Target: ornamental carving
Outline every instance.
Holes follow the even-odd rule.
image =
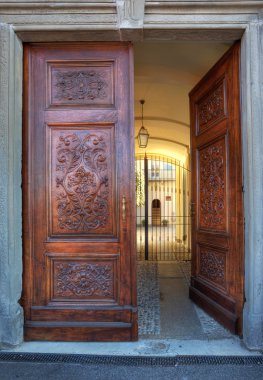
[[[89,70],[91,71],[56,71],[55,76],[56,80],[54,88],[55,92],[55,98],[61,101],[80,102],[92,101],[98,99],[103,99],[107,97],[107,89],[108,85],[104,77],[105,73],[101,71]]]
[[[225,281],[225,259],[223,255],[219,253],[214,252],[208,249],[204,249],[200,250],[200,268],[199,270],[200,274],[208,279],[221,285],[224,285]]]
[[[225,209],[225,144],[223,139],[205,148],[200,150],[199,163],[200,167],[199,171],[200,179],[200,227],[207,228],[212,228],[221,230],[225,229],[226,210]]]
[[[109,193],[108,162],[109,152],[106,142],[107,138],[106,134],[85,131],[84,133],[77,132],[69,134],[61,133],[55,140],[56,145],[55,160],[55,206],[57,217],[57,226],[59,230],[69,231],[83,233],[105,228],[109,220]]]
[[[209,124],[216,122],[222,119],[225,115],[225,107],[224,86],[224,82],[221,82],[219,86],[207,95],[204,100],[201,101],[198,105],[198,109],[199,131],[201,132],[207,128]]]
[[[72,263],[55,263],[54,268],[54,296],[59,297],[113,297],[113,266],[109,263],[98,264],[94,263],[78,263],[74,262]]]

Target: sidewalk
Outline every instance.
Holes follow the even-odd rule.
[[[102,342],[98,343],[92,342],[25,342],[20,346],[11,351],[21,353],[29,352],[34,353],[50,353],[73,354],[99,355],[138,356],[165,356],[188,355],[217,355],[252,356],[256,355],[261,356],[260,352],[249,351],[244,345],[241,339],[234,335],[232,338],[212,340],[192,340],[165,339],[159,340],[141,339],[136,342]]]
[[[0,359],[0,366],[1,380],[11,380],[15,379],[28,380],[34,379],[41,380],[54,380],[58,379],[69,380],[77,379],[112,380],[143,380],[148,379],[156,380],[163,379],[168,380],[172,379],[189,380],[195,379],[216,380],[222,379],[241,380],[246,379],[261,380],[263,377],[263,362],[262,357],[248,357],[244,358],[236,357],[198,357],[156,358],[147,358],[141,357],[137,358],[121,357],[90,357],[83,355],[79,356],[70,355],[66,357],[61,355],[49,355],[41,359],[40,355],[23,356],[22,354],[15,356],[11,354],[7,360]]]

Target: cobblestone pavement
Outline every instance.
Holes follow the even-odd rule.
[[[138,306],[139,335],[160,335],[160,290],[159,286],[158,265],[157,263],[147,262],[139,262],[137,269],[137,284],[138,294],[137,293]]]
[[[225,329],[211,317],[201,309],[189,300],[184,301],[184,297],[188,298],[187,291],[190,282],[191,268],[191,261],[172,262],[151,262],[140,261],[138,264],[138,301],[139,326],[139,334],[145,338],[158,339],[169,338],[169,325],[172,338],[184,339],[184,334],[186,339],[222,339],[234,337],[231,333]],[[160,297],[162,302],[164,298],[171,301],[163,305],[160,312]],[[187,318],[182,317],[186,312]],[[172,287],[171,280],[174,285]],[[181,308],[180,313],[178,308]],[[187,309],[181,310],[185,307]],[[194,333],[195,328],[196,334]]]

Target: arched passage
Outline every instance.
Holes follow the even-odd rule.
[[[151,153],[146,156],[136,155],[136,219],[137,241],[137,256],[138,260],[162,261],[175,261],[190,260],[191,256],[190,245],[190,230],[189,199],[190,173],[188,162],[183,163],[171,157],[158,154]]]

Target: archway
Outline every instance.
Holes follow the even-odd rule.
[[[144,159],[144,161],[148,159],[148,163],[144,166],[146,174],[145,189],[145,199],[146,197],[145,208],[146,211],[145,216],[145,251],[148,245],[149,253],[145,255],[146,260],[154,260],[158,262],[168,259],[163,254],[167,252],[167,247],[170,247],[171,238],[169,233],[160,233],[159,223],[156,220],[157,207],[162,203],[162,208],[161,223],[162,227],[167,227],[171,221],[163,215],[166,215],[166,211],[163,211],[164,207],[163,198],[159,196],[161,193],[166,194],[167,190],[172,188],[175,189],[174,194],[165,196],[167,202],[174,197],[176,200],[176,213],[175,232],[172,237],[175,243],[180,243],[186,240],[188,235],[182,226],[184,222],[185,214],[181,211],[186,211],[187,207],[189,211],[190,202],[186,202],[183,206],[182,194],[186,191],[181,187],[185,180],[182,175],[177,175],[178,170],[175,171],[175,184],[168,183],[171,178],[161,174],[161,166],[162,159],[159,158],[159,162],[154,163],[153,157],[154,147],[156,154],[160,156],[166,154],[168,150],[168,146],[163,143],[163,136],[169,136],[169,144],[173,138],[174,142],[176,145],[176,140],[182,143],[180,149],[182,150],[177,149],[177,155],[182,157],[182,162],[189,162],[189,150],[185,149],[185,145],[190,144],[190,135],[189,130],[191,130],[191,137],[192,148],[196,150],[196,145],[194,145],[196,136],[202,135],[203,138],[209,136],[207,129],[211,127],[212,123],[210,117],[210,113],[207,117],[206,108],[210,111],[210,103],[213,104],[216,109],[221,105],[213,100],[218,98],[219,89],[218,91],[219,84],[221,85],[220,90],[223,88],[222,79],[222,74],[226,75],[224,70],[226,70],[227,74],[228,66],[226,66],[225,61],[229,57],[233,57],[233,64],[235,64],[235,56],[233,52],[237,51],[238,47],[237,44],[218,62],[221,63],[209,71],[209,74],[204,77],[206,80],[211,77],[212,79],[207,86],[210,92],[206,89],[201,87],[204,82],[200,81],[200,89],[206,102],[200,96],[194,105],[191,102],[191,128],[188,127],[188,132],[187,129],[187,120],[183,119],[187,114],[189,118],[188,107],[188,91],[184,90],[184,96],[182,91],[178,91],[178,88],[184,84],[186,88],[189,83],[180,83],[180,79],[183,77],[182,73],[186,66],[187,65],[178,66],[180,48],[174,50],[176,53],[177,58],[174,62],[176,66],[172,70],[169,66],[169,69],[172,73],[170,80],[168,80],[168,68],[165,72],[159,68],[160,61],[155,67],[151,67],[151,71],[152,78],[149,79],[148,87],[152,90],[148,92],[148,99],[146,103],[150,103],[149,110],[150,114],[145,113],[147,116],[147,123],[143,124],[143,117],[141,124],[137,123],[138,127],[141,125],[145,125],[150,133],[150,139],[147,148],[147,153],[145,152],[141,154]],[[213,206],[214,198],[217,199],[217,187],[214,186],[213,177],[221,179],[220,185],[222,182],[221,188],[226,190],[222,191],[221,197],[223,200],[218,207],[224,208],[224,204],[227,204],[228,197],[227,197],[225,192],[229,190],[223,185],[231,179],[226,179],[227,173],[225,168],[228,164],[227,157],[223,156],[225,155],[223,141],[218,149],[217,143],[219,145],[216,139],[219,139],[217,133],[210,138],[215,139],[211,141],[212,146],[210,150],[204,143],[198,147],[201,152],[193,150],[192,163],[198,162],[199,166],[197,168],[193,165],[193,174],[192,199],[195,199],[192,203],[192,219],[194,228],[192,232],[193,240],[193,256],[194,258],[192,267],[191,294],[193,299],[204,307],[211,312],[211,304],[212,302],[220,304],[222,298],[221,291],[223,287],[232,297],[233,300],[235,296],[238,303],[239,299],[239,295],[229,291],[228,282],[227,282],[231,275],[224,269],[228,266],[224,263],[226,262],[230,263],[232,256],[225,252],[225,245],[224,247],[219,244],[219,248],[215,247],[216,243],[216,238],[210,239],[210,241],[208,236],[205,242],[201,238],[212,224],[210,236],[215,229],[218,234],[225,230],[227,225],[228,216],[225,216],[225,225],[223,225],[223,220],[221,217],[220,222],[224,227],[216,227],[217,219],[211,219],[210,215],[206,216],[206,214],[211,213],[210,209],[212,206],[212,214],[214,210]],[[228,321],[227,307],[225,307],[226,313],[224,309],[222,314],[224,314],[222,318],[217,309],[213,314],[220,322],[225,322],[225,326],[229,327],[233,331],[240,333],[238,322],[239,314],[239,310],[233,317],[234,323]],[[201,300],[201,292],[205,293],[210,287],[212,290],[203,303],[192,296],[195,290],[197,291]],[[233,116],[229,111],[229,115],[223,110],[214,123],[220,123],[224,116],[224,120],[231,117]],[[178,278],[179,269],[177,273],[170,273],[172,265],[170,263],[168,268],[170,278],[174,277],[174,279]],[[168,296],[172,290],[172,295],[171,299],[175,302],[175,287],[171,288],[164,298]],[[148,206],[147,198],[150,204],[154,205],[156,209],[152,208],[152,215],[148,215]],[[221,270],[219,280],[217,277],[218,270],[216,267],[218,260],[221,264]],[[217,74],[221,82],[213,82],[213,71]],[[141,75],[144,68],[144,75],[147,76],[146,67],[146,57],[144,62],[145,66],[139,71]],[[201,116],[203,117],[202,122],[202,129],[198,130],[196,126],[200,121]],[[201,210],[205,214],[204,218],[208,222],[200,221]],[[200,232],[200,243],[196,245],[196,234]],[[218,162],[218,168],[222,171],[214,173],[217,169],[213,162]],[[155,61],[152,56],[148,64],[152,66]],[[239,126],[238,122],[234,125],[239,133]],[[226,258],[222,260],[222,252],[226,253]],[[231,147],[235,146],[236,152],[240,146],[232,144]],[[196,290],[198,279],[201,284],[199,288]],[[221,77],[217,71],[219,66],[221,70]],[[168,164],[163,173],[168,173]],[[225,210],[229,210],[231,205],[226,205]],[[207,172],[210,173],[207,182],[206,180]],[[164,83],[160,84],[160,78],[163,78]],[[163,275],[166,276],[168,272],[163,270]],[[231,236],[234,242],[235,237],[234,233]],[[154,78],[159,78],[153,85]],[[196,212],[194,209],[194,205],[198,205],[199,208],[196,207]],[[172,321],[171,326],[173,327],[176,322]],[[190,83],[189,76],[185,75],[185,76]],[[232,88],[231,85],[232,84],[228,83],[228,88]],[[198,154],[200,154],[202,158],[200,162]],[[160,116],[157,115],[157,110],[159,109]],[[157,254],[151,255],[151,250]],[[197,279],[196,283],[192,284],[195,278]],[[156,96],[159,92],[163,96]],[[210,100],[211,94],[215,97]],[[148,225],[152,220],[152,226]],[[145,86],[146,79],[144,79],[144,87]],[[232,123],[228,123],[226,128]],[[153,136],[155,141],[151,141]],[[168,260],[172,260],[169,255]],[[179,115],[181,116],[181,120],[179,120]],[[158,204],[158,199],[160,200],[160,204]],[[176,261],[177,258],[171,258]],[[153,75],[154,70],[157,72]],[[230,78],[229,74],[226,78]],[[155,92],[153,90],[155,84]],[[162,125],[162,129],[160,129],[160,125]],[[175,152],[175,148],[171,155]],[[147,180],[149,180],[149,184],[148,186]],[[243,235],[241,231],[239,235]],[[139,242],[143,242],[141,238]],[[216,276],[212,274],[216,272]],[[225,320],[221,320],[224,316]],[[190,70],[190,65],[187,69]],[[201,222],[203,223],[200,229]],[[157,250],[160,246],[160,251]],[[147,92],[144,88],[145,94]],[[146,105],[145,110],[148,109]],[[216,226],[212,225],[213,222]],[[180,233],[184,230],[183,234]],[[206,167],[210,165],[208,169]],[[147,194],[148,192],[152,195]],[[238,88],[236,92],[238,93]],[[156,102],[152,105],[150,104]],[[201,111],[201,106],[203,107]],[[189,188],[187,190],[189,193]],[[203,206],[208,204],[208,206]]]

